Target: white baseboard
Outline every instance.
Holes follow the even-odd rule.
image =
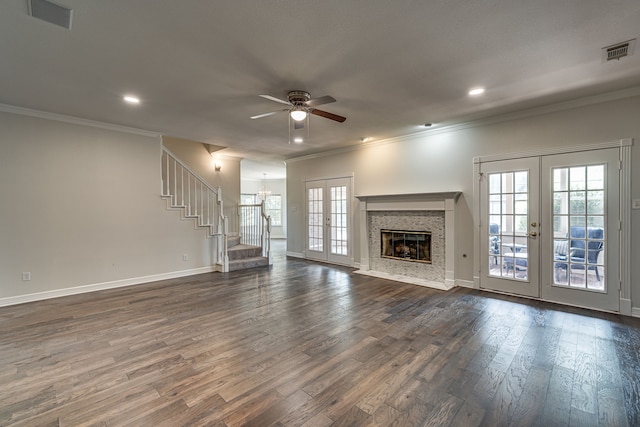
[[[301,253],[287,251],[286,253],[286,257],[287,256],[298,258],[304,258],[304,255]]]
[[[218,271],[218,266],[211,266],[198,268],[138,277],[107,282],[85,285],[74,287],[41,292],[10,297],[0,298],[0,307],[14,305],[31,302],[97,291],[141,284],[157,281],[170,279],[211,272]]]
[[[635,317],[639,317],[640,319],[640,307],[633,307],[631,312],[631,316]]]
[[[632,305],[632,301],[629,299],[621,298],[620,301],[620,314],[631,316],[633,310]]]
[[[476,288],[474,281],[470,280],[463,280],[457,279],[455,282],[456,286],[468,288]]]

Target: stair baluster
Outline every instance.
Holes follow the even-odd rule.
[[[216,258],[215,262],[223,272],[229,271],[228,245],[227,241],[228,229],[228,219],[224,214],[221,189],[212,187],[167,149],[163,146],[161,156],[161,171],[162,175],[161,196],[169,201],[169,208],[180,209],[184,218],[193,218],[197,227],[206,228],[208,237],[213,237],[217,245],[214,251]],[[203,209],[205,199],[207,203],[207,209]],[[186,177],[186,190],[185,187],[185,175]]]

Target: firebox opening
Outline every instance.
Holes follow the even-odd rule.
[[[381,257],[415,262],[432,263],[431,254],[431,232],[425,231],[411,231],[389,230],[382,229],[381,232]]]

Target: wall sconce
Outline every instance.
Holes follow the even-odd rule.
[[[222,167],[221,163],[218,159],[216,153],[215,155],[215,150],[212,150],[211,145],[203,143],[204,147],[206,148],[210,155],[211,156],[214,167],[215,172],[220,172]]]

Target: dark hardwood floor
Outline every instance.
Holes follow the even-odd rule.
[[[458,288],[449,293],[355,274],[350,269],[285,258],[281,251],[274,266],[224,274],[213,273],[8,307],[0,308],[0,425],[25,426],[431,426],[640,426],[640,320]]]

